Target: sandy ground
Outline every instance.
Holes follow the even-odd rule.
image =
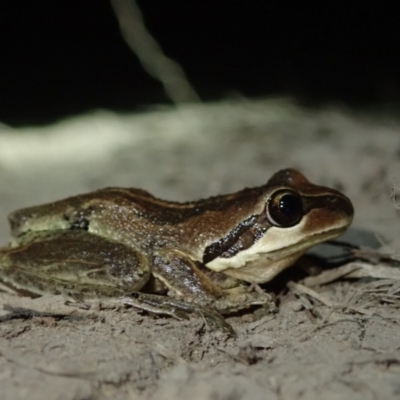
[[[186,322],[150,316],[132,309],[104,310],[94,308],[86,311],[65,305],[61,298],[48,296],[33,299],[0,292],[0,399],[193,399],[353,399],[394,399],[400,396],[400,364],[399,305],[395,295],[390,302],[379,297],[362,304],[361,294],[374,282],[362,280],[342,280],[313,289],[321,296],[322,302],[287,289],[279,291],[277,312],[256,320],[251,313],[228,318],[237,333],[237,338],[227,337],[196,316]],[[161,109],[137,115],[120,115],[98,112],[46,127],[15,130],[5,127],[0,129],[0,237],[2,244],[8,241],[7,213],[15,209],[106,186],[141,187],[160,197],[177,200],[189,200],[265,183],[273,171],[290,166],[300,169],[314,182],[342,189],[354,202],[356,214],[353,226],[375,233],[385,250],[394,253],[400,249],[399,207],[393,196],[400,184],[400,121],[381,115],[371,115],[335,108],[303,109],[285,100],[253,101],[187,107],[179,110]],[[296,276],[288,273],[288,281]]]

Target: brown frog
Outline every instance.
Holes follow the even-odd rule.
[[[108,188],[43,205],[17,210],[9,215],[13,239],[9,247],[0,249],[0,281],[13,288],[36,294],[61,294],[67,299],[86,303],[93,300],[118,301],[148,311],[182,318],[191,312],[199,312],[216,321],[225,330],[231,329],[220,315],[229,313],[255,305],[270,306],[272,301],[269,295],[249,288],[269,281],[281,271],[292,264],[311,246],[336,237],[345,231],[353,219],[353,206],[348,198],[336,190],[312,184],[300,173],[291,168],[277,172],[264,186],[245,189],[235,193],[192,202],[180,203],[161,200],[140,189]]]

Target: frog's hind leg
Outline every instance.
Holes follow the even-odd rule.
[[[34,294],[60,294],[68,299],[84,301],[91,300],[117,299],[125,294],[139,291],[146,283],[150,276],[150,268],[147,256],[120,243],[97,236],[86,231],[74,230],[60,230],[58,231],[45,231],[32,233],[17,247],[0,250],[0,280],[9,286],[27,291]]]
[[[48,294],[62,295],[66,299],[88,304],[98,300],[106,306],[124,304],[156,314],[168,315],[179,319],[188,318],[189,313],[198,313],[212,321],[221,329],[232,335],[233,331],[220,314],[204,306],[214,301],[218,291],[206,277],[178,252],[161,252],[150,266],[147,256],[120,243],[97,236],[86,231],[76,230],[62,230],[37,232],[28,235],[21,241],[19,246],[0,250],[0,279],[7,285],[39,295]],[[152,267],[159,276],[164,276],[163,282],[174,279],[172,286],[182,293],[185,299],[196,300],[198,304],[155,294],[139,293],[150,279]],[[168,265],[174,267],[174,271],[168,274]],[[185,278],[190,278],[191,285],[185,285]],[[159,262],[158,268],[154,261]]]

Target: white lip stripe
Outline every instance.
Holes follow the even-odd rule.
[[[337,224],[329,226],[326,230],[322,230],[305,236],[304,232],[306,221],[304,220],[294,227],[284,229],[275,227],[271,227],[264,236],[251,247],[238,253],[234,256],[230,258],[226,258],[218,257],[205,265],[210,269],[217,272],[225,271],[228,267],[236,269],[243,267],[247,264],[257,261],[261,257],[265,259],[264,268],[268,268],[269,264],[278,259],[284,258],[303,249],[305,250],[320,242],[336,237],[348,226],[347,221],[343,220],[339,220]]]

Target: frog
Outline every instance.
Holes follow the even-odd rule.
[[[233,329],[223,316],[255,307],[273,308],[274,300],[260,285],[269,282],[278,274],[293,264],[311,247],[322,242],[335,239],[345,231],[351,223],[354,215],[354,207],[347,196],[335,189],[311,183],[303,174],[292,168],[277,171],[264,185],[191,202],[178,202],[162,200],[141,189],[110,187],[45,204],[16,210],[8,216],[12,236],[9,245],[0,249],[0,281],[17,292],[38,295],[50,294],[63,296],[67,301],[85,304],[98,301],[128,305],[147,312],[186,319],[194,312],[214,321],[221,329],[231,333]]]

